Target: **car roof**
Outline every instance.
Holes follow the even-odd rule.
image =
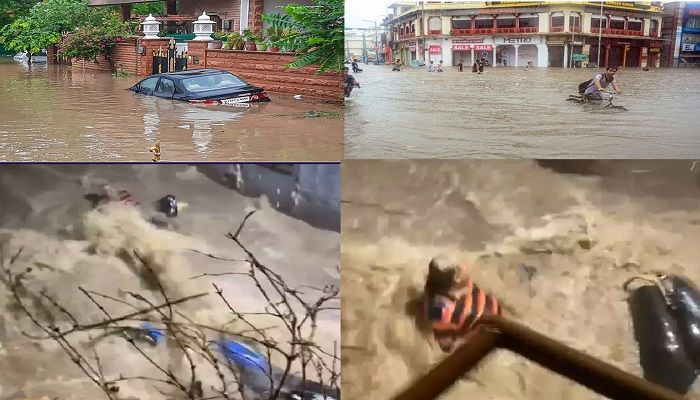
[[[174,72],[170,72],[151,75],[151,77],[164,77],[183,78],[199,76],[210,75],[214,75],[224,73],[229,73],[226,71],[215,69],[195,69],[193,70],[180,71]]]

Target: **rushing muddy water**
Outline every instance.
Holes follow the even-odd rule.
[[[5,268],[10,268],[16,276],[27,267],[33,267],[20,282],[27,291],[38,293],[43,289],[83,323],[101,321],[105,316],[79,291],[79,287],[111,296],[118,301],[97,297],[113,316],[130,313],[134,310],[120,301],[143,307],[126,295],[127,291],[137,292],[154,302],[160,303],[159,289],[152,288],[129,260],[129,252],[136,251],[149,261],[171,300],[202,292],[211,294],[206,297],[187,302],[177,307],[193,323],[225,327],[230,330],[244,329],[214,292],[213,284],[217,285],[235,309],[241,312],[261,313],[266,302],[250,278],[244,274],[200,276],[204,273],[246,272],[245,254],[225,236],[238,227],[244,215],[251,209],[258,209],[241,232],[241,239],[260,260],[278,274],[290,287],[339,285],[340,278],[338,268],[339,236],[337,232],[319,229],[276,211],[262,199],[247,198],[207,178],[199,168],[182,165],[25,165],[0,166],[0,245],[3,270],[0,283],[0,398],[21,400],[42,398],[81,399],[107,398],[52,340],[31,340],[21,332],[37,335],[41,333],[17,307],[8,289]],[[96,350],[108,380],[120,376],[166,377],[116,334],[95,342],[80,334],[69,337],[72,344],[95,367],[96,361],[91,351]],[[316,329],[316,343],[331,355],[340,335],[338,300],[327,303],[330,308],[319,312]],[[139,379],[120,382],[120,398],[157,399],[179,399],[166,384]],[[102,183],[128,190],[141,204],[137,207],[112,204],[95,211],[84,195],[95,192]],[[154,348],[141,347],[155,363],[170,368],[183,382],[189,379],[189,366],[166,342]],[[289,337],[276,319],[265,315],[250,315],[254,324],[283,344]],[[155,202],[168,192],[176,196],[179,202],[188,204],[176,217],[168,218],[158,211]],[[208,393],[211,386],[222,387],[211,366],[198,363],[198,376]],[[319,293],[307,288],[301,289],[304,299],[315,299]],[[42,322],[47,320],[37,303],[28,302]],[[66,329],[67,319],[61,314],[55,322]],[[21,248],[23,252],[13,265],[8,260]],[[122,326],[138,326],[139,320],[129,319]],[[273,365],[280,366],[278,358],[272,357]],[[93,339],[103,332],[92,331]],[[296,366],[292,370],[296,375],[300,369]],[[204,254],[229,260],[215,259]]]
[[[0,58],[0,161],[150,161],[151,155],[147,149],[160,139],[163,161],[228,161],[232,160],[299,161],[337,161],[343,157],[343,107],[307,99],[297,100],[286,94],[271,94],[272,103],[253,105],[250,109],[221,106],[201,106],[133,94],[125,89],[137,82],[139,78],[115,78],[107,73],[53,65],[20,64],[10,59]],[[311,110],[322,117],[306,118]]]
[[[429,73],[423,68],[407,68],[400,72],[392,72],[390,66],[361,65],[364,71],[355,75],[361,85],[346,103],[346,157],[351,158],[588,158],[687,158],[700,156],[700,138],[697,127],[700,123],[700,70],[686,69],[620,70],[616,77],[623,90],[623,95],[616,97],[613,104],[625,106],[629,111],[609,110],[565,101],[569,94],[576,93],[578,83],[592,78],[598,70],[584,69],[539,68],[529,72],[513,68],[489,68],[481,75],[448,67],[444,73]]]
[[[573,161],[544,163],[547,169],[533,161],[350,161],[343,165],[342,251],[342,295],[343,393],[346,400],[385,399],[431,368],[444,355],[428,335],[420,333],[406,308],[422,292],[429,260],[440,253],[466,264],[474,281],[501,299],[507,317],[640,376],[639,355],[622,285],[632,275],[658,270],[685,274],[696,283],[700,283],[699,256],[700,218],[698,169],[689,161]],[[512,400],[587,400],[601,397],[514,354],[498,351],[440,398],[449,399]],[[532,280],[522,276],[523,265],[535,270]],[[700,384],[696,381],[693,393],[700,393]]]

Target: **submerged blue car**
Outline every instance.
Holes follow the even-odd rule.
[[[192,103],[233,105],[248,104],[252,102],[269,102],[270,98],[262,88],[254,86],[233,74],[226,71],[214,69],[198,69],[185,71],[155,74],[148,77],[128,89],[135,93],[175,100],[187,101]]]

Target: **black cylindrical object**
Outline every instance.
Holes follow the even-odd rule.
[[[165,213],[166,216],[170,217],[174,217],[178,215],[178,211],[176,198],[173,195],[169,194],[159,200],[159,207],[161,212]]]
[[[661,281],[670,304],[671,311],[678,323],[679,333],[685,345],[686,350],[690,358],[695,364],[696,368],[700,368],[700,293],[694,284],[684,277],[676,275],[670,275]]]
[[[695,367],[688,356],[685,344],[679,332],[679,325],[673,316],[659,287],[648,285],[634,290],[628,300],[631,315],[633,322],[635,337],[639,344],[640,362],[646,379],[682,394],[686,394],[696,377]]]

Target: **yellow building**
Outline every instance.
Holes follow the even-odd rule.
[[[581,66],[589,62],[625,67],[658,66],[658,51],[661,47],[660,28],[662,17],[660,4],[656,2],[633,2],[615,1],[605,2],[601,10],[601,3],[596,1],[540,2],[531,1],[511,2],[420,2],[398,1],[389,6],[394,12],[385,23],[389,30],[389,42],[394,58],[401,58],[404,63],[432,61],[455,65],[461,61],[467,65],[482,57],[495,66],[523,66],[529,63],[542,67],[558,67]]]

